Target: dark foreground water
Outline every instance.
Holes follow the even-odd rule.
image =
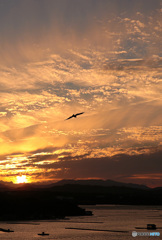
[[[143,239],[147,240],[154,239],[162,239],[162,233],[162,229],[158,229],[154,232],[161,232],[161,237],[140,237],[138,236],[135,238],[132,237],[132,231],[143,232],[149,232],[146,229],[140,230],[135,229],[135,227],[146,227],[147,223],[155,224],[159,227],[162,227],[162,206],[131,206],[109,205],[99,205],[95,206],[84,206],[84,209],[93,211],[94,216],[72,217],[68,220],[53,221],[21,222],[0,222],[0,228],[15,230],[11,233],[0,232],[0,239],[5,240],[26,240],[33,239],[37,240],[44,239],[52,239],[79,240],[108,240],[116,240]],[[38,233],[44,232],[42,231],[49,233],[49,236],[38,236]],[[94,230],[89,230],[67,229],[65,228],[73,228],[92,229]],[[95,230],[112,230],[112,232],[107,231],[92,231]],[[129,231],[127,232],[115,232],[117,231]]]

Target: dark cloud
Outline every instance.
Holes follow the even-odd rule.
[[[71,156],[71,154],[67,153],[61,153],[64,155],[68,155],[59,159],[59,154],[54,154],[48,155],[38,156],[31,158],[31,163],[27,166],[32,166],[34,163],[38,168],[47,169],[62,169],[57,174],[56,178],[103,178],[105,179],[110,178],[116,179],[120,178],[121,180],[130,177],[134,175],[143,174],[158,174],[162,172],[161,160],[162,156],[162,151],[152,147],[152,152],[143,154],[134,155],[120,154],[110,157],[94,158],[90,158],[90,153],[82,155],[75,156]],[[49,160],[53,160],[56,159],[60,161],[58,161],[46,164],[42,162],[43,163],[39,165],[35,164],[40,161]]]
[[[146,154],[136,155],[132,156],[123,154],[121,155],[117,155],[112,157],[98,158],[99,159],[92,158],[88,158],[76,161],[63,161],[53,164],[53,168],[58,168],[59,167],[62,169],[69,169],[62,174],[59,171],[56,176],[58,178],[95,178],[114,179],[118,180],[120,178],[121,182],[126,180],[131,182],[130,177],[137,174],[143,175],[148,174],[157,174],[162,173],[161,161],[162,157],[162,151],[159,151],[151,154]],[[150,175],[150,182],[152,180]],[[162,185],[162,179],[161,182]]]

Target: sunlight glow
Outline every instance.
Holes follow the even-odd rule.
[[[21,183],[27,183],[27,179],[25,175],[21,175],[23,176],[17,176],[16,179],[16,183],[20,184]]]

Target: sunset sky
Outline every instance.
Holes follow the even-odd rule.
[[[118,181],[145,184],[152,187],[162,186],[162,76],[161,72],[162,55],[161,51],[162,36],[161,31],[162,27],[161,8],[160,0],[0,0],[0,181],[17,183],[18,177],[25,176],[26,182],[50,182],[66,178],[75,179],[110,179]],[[76,118],[65,121],[71,114],[80,112],[86,112]]]

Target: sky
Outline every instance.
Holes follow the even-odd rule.
[[[52,182],[62,179],[111,179],[117,181],[144,184],[151,187],[162,186],[162,79],[161,71],[162,53],[161,14],[162,10],[160,0],[29,0],[0,0],[0,181],[17,183],[21,176],[28,182]],[[70,115],[84,111],[82,115],[65,121]]]

